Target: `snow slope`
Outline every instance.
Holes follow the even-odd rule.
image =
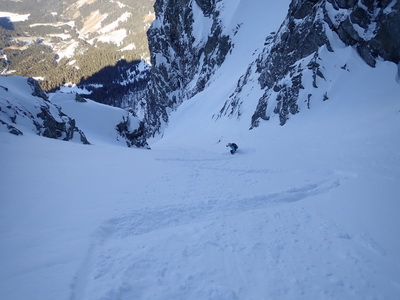
[[[349,60],[350,75],[336,78],[337,88],[329,100],[299,114],[282,128],[274,121],[250,132],[240,121],[226,119],[206,121],[196,98],[184,104],[173,117],[163,139],[153,144],[150,151],[112,145],[108,139],[98,139],[96,145],[87,146],[41,138],[33,135],[15,136],[0,132],[1,147],[0,166],[1,177],[0,228],[0,296],[5,299],[326,299],[397,299],[400,292],[400,240],[398,236],[400,200],[400,141],[400,104],[397,98],[399,86],[395,81],[396,66],[381,62],[376,69],[369,68],[355,56]],[[231,156],[225,148],[227,140],[239,143],[239,154]],[[354,89],[354,80],[360,80],[350,72],[363,76],[359,88]],[[198,129],[195,137],[192,129],[195,125]]]
[[[50,95],[51,102],[61,107],[64,113],[65,113],[77,121],[77,126],[83,130],[90,142],[95,144],[99,143],[118,144],[126,146],[126,140],[118,134],[115,126],[124,120],[122,119],[128,119],[131,121],[129,130],[133,131],[139,127],[139,120],[131,114],[124,110],[95,102],[89,99],[85,99],[86,102],[80,103],[74,100],[76,95],[75,93],[58,92]],[[75,88],[71,88],[72,91]]]
[[[82,142],[82,130],[86,133],[90,143],[106,143],[113,144],[117,143],[124,146],[133,145],[128,135],[138,130],[140,123],[139,119],[124,109],[112,107],[79,97],[77,99],[77,87],[67,87],[53,94],[47,95],[37,86],[35,91],[35,82],[23,77],[16,76],[10,77],[0,76],[0,131],[22,134],[30,134],[34,133],[49,137]],[[146,145],[137,145],[142,147]]]
[[[400,299],[400,239],[398,234],[400,202],[400,86],[395,80],[398,69],[393,63],[379,62],[374,70],[361,60],[353,49],[336,44],[334,53],[321,53],[326,71],[326,82],[318,82],[329,95],[328,101],[312,101],[309,110],[306,105],[282,127],[274,117],[249,132],[251,115],[262,91],[255,85],[247,85],[243,93],[242,118],[214,118],[236,85],[240,70],[235,69],[235,62],[240,53],[234,50],[221,69],[214,74],[207,89],[184,103],[172,114],[162,139],[153,142],[150,150],[123,147],[108,134],[100,133],[102,122],[92,118],[98,114],[108,123],[115,114],[90,103],[82,103],[82,110],[78,110],[68,94],[53,95],[51,99],[73,118],[94,145],[87,146],[42,138],[34,135],[14,136],[0,131],[0,298],[12,300],[151,299]],[[231,156],[224,145],[232,141],[239,145],[239,153]]]

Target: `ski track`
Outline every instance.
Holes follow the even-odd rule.
[[[94,234],[92,243],[71,285],[71,300],[96,299],[244,299],[259,299],[260,295],[251,292],[263,290],[265,297],[290,299],[299,294],[322,297],[329,299],[359,297],[361,289],[366,297],[374,287],[374,276],[364,270],[374,273],[374,267],[369,265],[368,255],[387,256],[369,237],[352,236],[338,226],[311,214],[302,208],[292,209],[292,203],[328,192],[340,186],[340,179],[331,178],[290,188],[283,191],[249,198],[242,197],[236,198],[223,197],[222,193],[208,198],[207,193],[198,195],[202,200],[135,210],[104,222]],[[222,167],[224,162],[212,159],[161,159],[166,163],[189,165],[186,196],[193,197],[195,186],[203,179],[204,170],[224,173],[233,171]],[[248,182],[254,175],[274,173],[270,170],[248,170],[237,168],[236,175],[248,175],[241,179]],[[316,273],[315,261],[301,261],[302,257],[310,257],[309,251],[321,258],[320,263],[325,265],[325,274]],[[261,218],[265,224],[240,224],[241,216],[252,213],[257,220]],[[299,273],[285,279],[291,263],[300,265]],[[308,282],[319,282],[320,287],[314,286],[304,289]],[[310,238],[307,242],[297,240],[297,235]],[[160,255],[160,247],[164,248],[165,257]],[[358,251],[353,244],[362,247]],[[151,289],[152,284],[158,289]],[[293,256],[297,251],[299,256]]]

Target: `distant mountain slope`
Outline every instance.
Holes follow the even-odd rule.
[[[153,0],[130,1],[126,0],[114,1],[97,0],[31,1],[16,2],[11,0],[4,0],[1,5],[0,14],[0,61],[0,72],[4,74],[12,74],[42,79],[41,86],[47,90],[59,87],[62,84],[70,82],[77,83],[83,78],[87,78],[107,66],[112,66],[122,59],[129,61],[138,60],[148,60],[149,52],[145,32],[154,18],[153,9]]]
[[[86,79],[81,80],[78,84],[79,87],[88,91],[84,96],[98,102],[130,110],[136,114],[140,114],[140,104],[143,100],[147,84],[149,79],[150,67],[145,61],[138,61],[128,62],[125,60],[119,60],[115,66],[107,66]]]

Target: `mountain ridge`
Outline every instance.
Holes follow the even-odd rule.
[[[334,52],[331,43],[332,38],[336,38],[347,47],[353,47],[369,66],[374,67],[377,59],[387,60],[399,65],[398,48],[400,44],[399,4],[397,0],[383,2],[379,1],[292,0],[287,15],[277,32],[272,33],[266,32],[263,50],[258,50],[254,46],[254,51],[259,53],[238,81],[237,86],[230,91],[231,94],[216,116],[239,117],[238,105],[245,100],[240,93],[248,82],[249,77],[258,77],[256,82],[248,83],[263,91],[250,122],[250,128],[258,127],[261,120],[268,121],[273,114],[279,115],[280,124],[284,125],[291,116],[299,113],[300,101],[326,101],[329,97],[329,84],[322,83],[328,75],[324,73],[324,63],[320,57],[323,46],[330,52]],[[148,138],[157,134],[169,121],[169,110],[174,111],[184,101],[199,93],[210,83],[209,79],[223,64],[226,58],[235,51],[235,36],[241,29],[242,23],[235,23],[232,15],[224,16],[224,10],[238,13],[236,4],[228,5],[222,1],[188,1],[186,6],[175,5],[167,1],[156,1],[156,20],[148,31],[150,48],[152,49],[152,67],[147,99],[146,121]],[[210,31],[203,33],[204,43],[199,45],[194,35],[202,25]],[[305,82],[312,79],[312,85],[305,88]],[[211,22],[212,26],[204,26],[206,22]],[[324,91],[320,92],[319,84],[323,86]],[[174,37],[175,32],[181,32],[178,37]],[[174,28],[171,34],[168,28]],[[336,59],[334,54],[330,59]],[[347,68],[343,65],[338,67]]]

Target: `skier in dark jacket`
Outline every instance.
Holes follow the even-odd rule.
[[[235,143],[229,143],[225,146],[228,147],[231,149],[230,152],[232,154],[233,154],[237,151],[238,147]]]

